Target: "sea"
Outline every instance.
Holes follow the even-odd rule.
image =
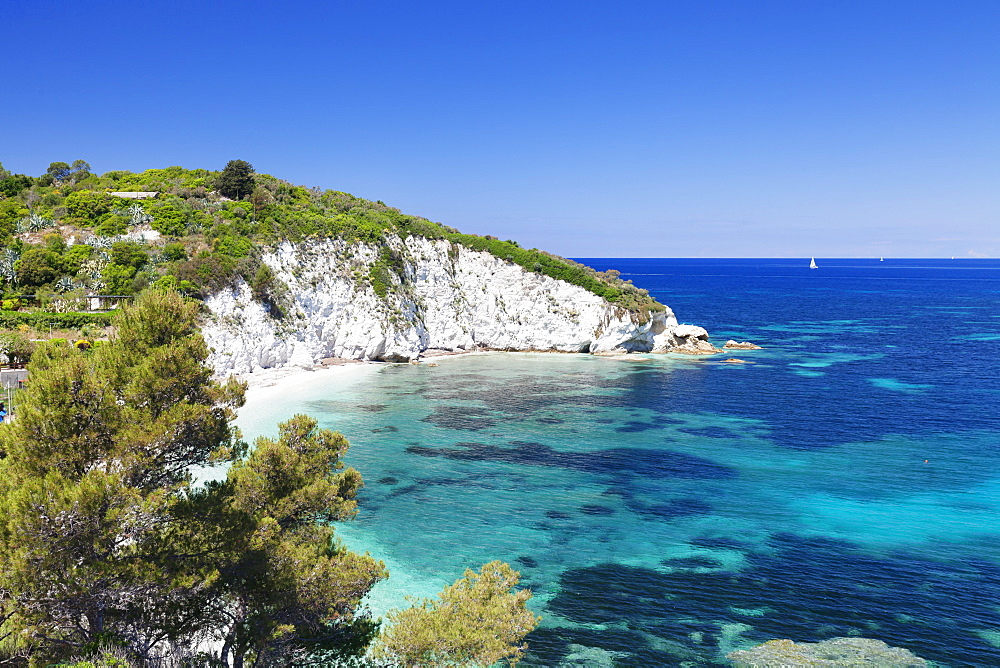
[[[810,642],[845,636],[879,639],[943,666],[1000,666],[1000,260],[816,259],[818,270],[805,259],[650,259],[580,258],[598,270],[615,269],[674,310],[680,322],[702,325],[719,347],[729,339],[757,343],[762,350],[732,350],[715,356],[492,353],[437,358],[431,364],[369,365],[361,372],[303,386],[238,419],[246,437],[275,435],[277,422],[303,412],[350,438],[346,462],[365,476],[357,518],[336,527],[341,541],[384,560],[392,575],[366,601],[375,615],[408,605],[406,597],[430,597],[470,569],[499,558],[517,568],[541,622],[529,636],[524,666],[727,666],[726,653],[778,638]]]

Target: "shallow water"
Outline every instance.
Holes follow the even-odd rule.
[[[706,358],[646,354],[612,359],[584,355],[496,354],[442,358],[437,367],[398,365],[308,386],[239,418],[246,435],[274,434],[277,421],[306,411],[352,440],[348,462],[362,471],[367,482],[358,519],[337,529],[349,545],[384,558],[393,575],[370,599],[376,614],[404,603],[403,595],[430,596],[470,567],[501,558],[519,568],[545,621],[531,636],[527,666],[720,664],[726,652],[775,637],[812,641],[846,634],[877,638],[947,665],[1000,665],[1000,489],[997,354],[1000,350],[1000,263],[980,261],[822,261],[814,272],[787,260],[587,260],[598,269],[615,268],[674,308],[681,320],[706,326],[719,346],[728,338],[749,339],[767,348]],[[739,357],[750,364],[723,364],[722,357]]]

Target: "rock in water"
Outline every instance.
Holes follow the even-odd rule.
[[[692,354],[713,354],[720,351],[709,342],[709,334],[704,328],[692,325],[680,324],[658,336],[654,337],[654,346],[651,352],[670,352]]]
[[[839,667],[922,668],[928,666],[928,662],[905,649],[892,647],[881,641],[872,639],[840,637],[816,643],[797,643],[786,639],[769,641],[750,649],[731,652],[727,656],[737,668],[783,668],[791,666],[802,667]]]
[[[723,348],[728,349],[738,349],[755,350],[762,349],[762,347],[757,345],[750,342],[740,342],[733,340],[729,340],[724,344]]]

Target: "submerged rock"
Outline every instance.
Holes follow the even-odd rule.
[[[597,647],[592,647],[576,644],[571,644],[567,647],[569,651],[559,664],[557,668],[613,668],[616,664],[616,658],[627,657],[627,653],[610,651]]]
[[[724,344],[723,348],[728,349],[736,349],[755,350],[762,349],[762,347],[758,345],[754,344],[750,342],[740,342],[733,340],[729,340]]]
[[[875,666],[882,668],[922,668],[928,666],[928,662],[903,648],[892,647],[881,641],[872,639],[840,637],[816,643],[797,643],[786,639],[769,641],[750,649],[731,652],[727,656],[737,668],[782,668],[790,666],[803,667],[852,667]]]

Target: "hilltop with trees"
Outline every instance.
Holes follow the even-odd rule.
[[[37,293],[69,303],[86,293],[132,295],[149,286],[177,288],[189,296],[204,297],[243,278],[250,284],[267,287],[267,271],[261,269],[260,250],[284,241],[298,242],[317,237],[346,239],[384,247],[388,235],[415,235],[485,251],[521,267],[578,285],[631,311],[643,313],[663,308],[644,291],[619,278],[616,272],[597,272],[583,265],[536,249],[523,249],[514,241],[467,234],[418,216],[407,215],[379,201],[369,201],[343,192],[298,186],[269,175],[256,173],[248,162],[234,159],[221,171],[175,167],[140,172],[114,171],[95,176],[86,162],[79,160],[72,163],[55,162],[39,177],[11,173],[0,166],[0,279],[8,296]]]

